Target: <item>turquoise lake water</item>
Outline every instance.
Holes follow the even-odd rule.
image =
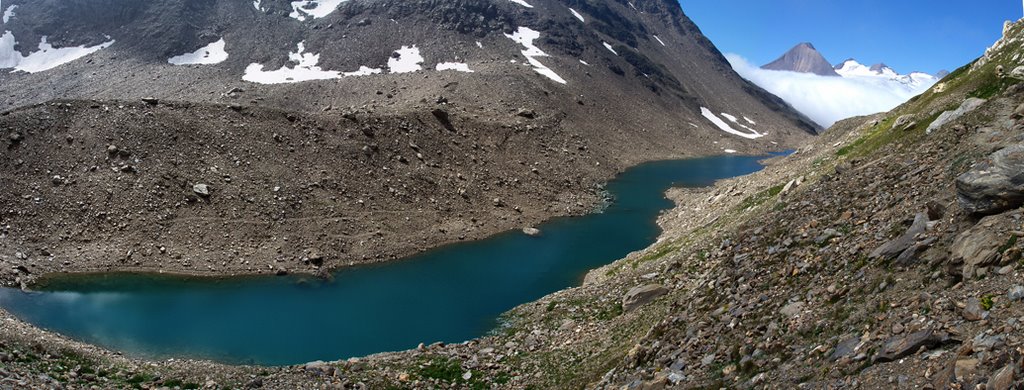
[[[497,326],[498,316],[516,306],[581,283],[586,272],[653,244],[660,232],[655,220],[660,212],[673,206],[663,195],[672,186],[707,186],[717,180],[760,171],[759,157],[721,156],[697,159],[653,162],[634,167],[619,175],[605,187],[615,200],[602,212],[580,217],[554,219],[539,226],[544,235],[534,238],[514,230],[483,240],[450,245],[389,264],[342,269],[330,282],[299,276],[210,279],[155,275],[115,274],[62,277],[35,293],[0,288],[0,307],[35,325],[87,342],[145,358],[192,357],[237,364],[287,365],[415,348],[421,342],[457,343],[484,335]]]

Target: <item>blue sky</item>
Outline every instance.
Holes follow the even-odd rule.
[[[680,0],[683,9],[723,53],[735,53],[757,64],[769,63],[799,42],[811,42],[830,62],[838,63],[852,56],[865,64],[884,62],[899,72],[923,71],[933,73],[941,69],[953,70],[983,54],[984,50],[1000,37],[1003,20],[1018,20],[1024,12],[1021,0],[954,1],[912,0]]]

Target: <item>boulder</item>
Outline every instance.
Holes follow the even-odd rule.
[[[1024,144],[1018,144],[995,152],[989,158],[957,178],[956,185],[958,200],[962,208],[969,213],[980,215],[990,215],[1011,209],[1017,208],[1024,204]]]
[[[668,289],[659,284],[650,284],[648,285],[638,286],[631,289],[623,296],[622,303],[623,310],[627,312],[631,311],[639,307],[652,301],[656,298],[668,293]]]
[[[998,217],[989,217],[984,219],[975,226],[963,232],[956,237],[951,248],[951,261],[955,264],[963,264],[963,278],[970,278],[974,277],[978,268],[994,264],[999,256],[998,250],[1005,240],[994,231],[992,219]]]
[[[904,115],[897,118],[894,123],[892,127],[894,129],[903,129],[907,126],[913,122],[914,116],[907,114],[909,115]]]
[[[875,363],[889,362],[897,360],[915,353],[922,348],[931,349],[948,343],[957,342],[950,337],[948,333],[928,329],[916,332],[903,336],[901,335],[895,336],[886,341],[882,349],[874,359]]]
[[[974,98],[967,98],[957,109],[943,112],[926,130],[926,133],[930,134],[934,131],[951,122],[976,109],[986,102],[986,99]]]
[[[927,230],[928,216],[924,213],[918,213],[915,217],[914,221],[909,229],[902,235],[892,240],[887,242],[873,251],[870,255],[871,258],[879,258],[894,259],[917,242],[917,235],[923,233]]]
[[[863,344],[860,336],[853,336],[837,344],[828,360],[835,361],[843,358],[852,357]]]
[[[1008,390],[1013,388],[1016,374],[1016,370],[1013,364],[1008,364],[991,376],[986,386],[986,390]]]

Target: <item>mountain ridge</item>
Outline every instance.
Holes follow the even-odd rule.
[[[773,62],[763,65],[761,69],[771,70],[790,71],[815,74],[822,76],[839,76],[820,52],[809,42],[805,42],[796,45]]]

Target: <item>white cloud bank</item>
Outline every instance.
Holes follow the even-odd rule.
[[[832,77],[793,72],[764,70],[750,63],[745,59],[735,54],[725,55],[736,72],[746,79],[783,99],[796,109],[824,127],[828,127],[840,120],[855,116],[871,114],[888,111],[930,88],[936,81],[908,84],[896,79],[876,76],[856,76]]]

